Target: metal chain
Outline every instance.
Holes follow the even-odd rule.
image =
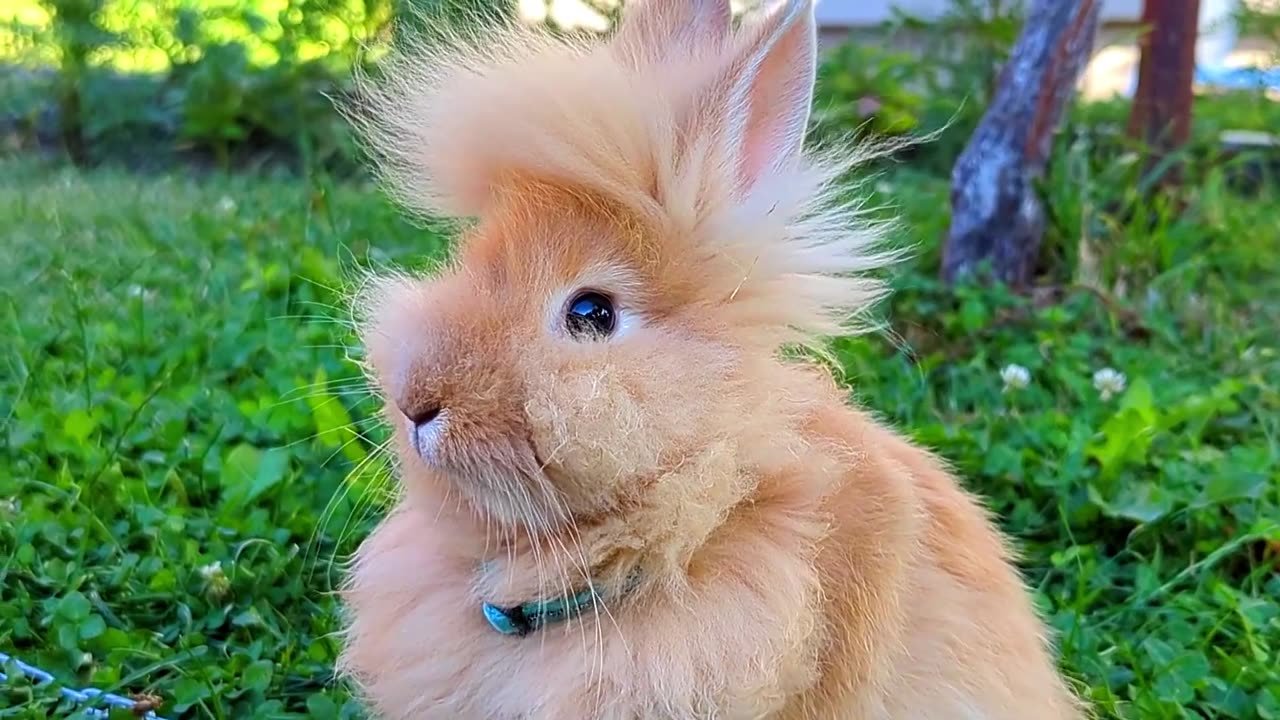
[[[133,711],[137,704],[134,700],[92,688],[78,690],[65,687],[60,687],[60,694],[78,704],[96,702]],[[35,684],[54,683],[56,678],[46,672],[23,662],[0,651],[0,666],[13,662],[23,674],[33,679]],[[96,708],[85,710],[89,717],[98,718],[108,718],[108,711]],[[151,711],[138,716],[150,720],[165,720]],[[4,672],[0,670],[0,682],[7,682],[8,678]]]

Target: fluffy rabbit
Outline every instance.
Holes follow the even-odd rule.
[[[366,81],[357,117],[389,188],[417,212],[469,219],[450,264],[432,277],[383,276],[363,295],[363,345],[395,435],[403,491],[396,507],[358,550],[344,594],[349,619],[341,668],[381,717],[463,720],[1060,720],[1085,714],[1058,674],[1045,635],[999,533],[938,460],[848,404],[829,372],[782,351],[846,329],[882,290],[866,273],[893,259],[876,248],[880,232],[844,203],[838,176],[855,158],[807,153],[802,148],[816,70],[813,0],[786,0],[733,26],[728,0],[630,0],[619,30],[604,41],[563,40],[518,26],[399,52],[378,82]]]

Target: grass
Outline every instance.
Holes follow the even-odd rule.
[[[332,593],[346,557],[387,498],[374,450],[381,440],[343,345],[351,341],[339,305],[344,264],[428,260],[443,247],[440,235],[407,224],[369,187],[242,176],[128,175],[109,170],[78,173],[28,160],[0,162],[0,325],[6,341],[0,360],[0,649],[49,670],[68,685],[156,695],[167,718],[362,717],[332,674],[339,617]],[[877,189],[900,205],[909,234],[921,242],[920,261],[895,275],[896,296],[887,307],[894,334],[836,341],[836,351],[858,400],[949,459],[990,504],[1022,547],[1028,580],[1057,631],[1065,669],[1106,718],[1280,718],[1280,285],[1280,205],[1274,193],[1242,198],[1210,176],[1188,209],[1139,232],[1095,211],[1109,256],[1152,269],[1119,297],[1068,288],[1053,303],[1034,303],[996,290],[944,289],[931,280],[947,187],[931,178],[893,171]],[[14,679],[0,689],[0,717],[37,718],[70,714],[54,692]],[[1094,387],[1092,373],[1105,366],[1125,373],[1126,390],[1107,399]],[[1028,387],[1004,391],[1000,369],[1012,363],[1029,369]],[[1080,183],[1061,182],[1061,190],[1082,205]]]

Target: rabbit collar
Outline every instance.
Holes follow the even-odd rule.
[[[493,629],[504,635],[525,636],[545,626],[575,617],[588,608],[607,599],[596,588],[590,587],[574,595],[546,600],[535,600],[511,607],[503,608],[487,602],[481,604],[485,619]],[[639,582],[639,574],[632,574],[621,590],[613,596],[615,600],[633,590]]]

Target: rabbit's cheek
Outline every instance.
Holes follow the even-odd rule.
[[[658,469],[660,444],[649,440],[653,433],[646,410],[607,368],[551,378],[532,387],[526,410],[534,444],[560,490],[578,513],[604,510],[614,504],[620,491],[633,477],[650,475]]]
[[[560,367],[557,372],[540,375],[529,382],[525,412],[534,444],[552,479],[576,512],[599,512],[637,504],[640,489],[713,441],[721,424],[716,419],[732,403],[727,379],[731,366],[723,353],[702,352],[702,346],[692,343],[682,347],[671,347],[657,353],[615,354],[612,363],[587,367]]]

